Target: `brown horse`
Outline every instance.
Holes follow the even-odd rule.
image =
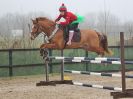
[[[100,55],[104,56],[105,54],[106,53],[110,55],[111,55],[111,51],[108,50],[108,44],[106,35],[105,35],[101,33],[99,33],[94,30],[87,29],[85,30],[80,30],[81,32],[81,38],[80,42],[72,42],[72,44],[70,45],[66,45],[65,47],[65,40],[63,38],[63,30],[61,29],[57,29],[57,31],[55,31],[56,27],[56,23],[53,21],[45,17],[39,17],[34,20],[32,20],[33,24],[32,30],[31,33],[31,39],[33,40],[41,33],[45,33],[49,38],[54,31],[55,33],[54,35],[51,39],[50,37],[49,43],[42,44],[40,47],[42,53],[42,49],[47,49],[45,48],[52,49],[57,49],[61,50],[65,48],[82,48],[88,51],[96,52],[99,56]]]

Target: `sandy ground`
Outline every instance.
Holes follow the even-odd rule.
[[[36,84],[38,82],[44,80],[45,76],[43,75],[37,75],[35,76],[15,77],[9,78],[0,78],[0,99],[113,99],[110,95],[111,90],[107,90],[92,88],[79,86],[71,85],[65,85],[47,86],[41,86],[37,87]],[[121,87],[121,80],[120,78],[102,77],[95,76],[79,75],[74,75],[66,74],[66,76],[74,80],[74,81],[78,81],[84,83],[94,84],[98,84],[106,86],[107,85],[117,87]],[[128,79],[126,80],[127,84],[127,88],[133,88],[133,79]],[[56,80],[60,79],[60,76],[58,75],[54,76],[50,76],[50,77],[52,80],[56,79]],[[133,98],[129,98],[129,99],[133,99]],[[129,73],[132,74],[133,76],[133,73]]]

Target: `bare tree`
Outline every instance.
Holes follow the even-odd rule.
[[[127,21],[129,22],[125,22],[124,25],[125,32],[127,33],[127,38],[131,39],[133,36],[133,22],[131,21]]]
[[[128,21],[123,24],[124,31],[126,35],[124,36],[126,37],[125,44],[128,45],[133,45],[133,22],[132,21]]]
[[[15,42],[21,42],[21,46],[25,47],[23,48],[28,47],[30,47],[33,45],[34,45],[35,48],[36,44],[35,45],[33,41],[32,45],[31,43],[29,36],[29,31],[28,24],[31,24],[31,18],[35,18],[39,16],[43,17],[44,16],[46,17],[47,15],[45,13],[41,12],[30,12],[32,13],[24,14],[17,14],[19,13],[13,14],[9,13],[1,17],[0,18],[0,33],[1,33],[0,35],[3,40],[5,41],[2,41],[6,43],[7,46],[8,44],[7,48],[14,46],[12,45],[14,44],[18,44]],[[18,40],[18,37],[17,40],[14,36],[13,38],[11,31],[13,30],[21,30],[23,31],[23,35],[20,39],[20,36]],[[39,41],[38,39],[37,41]],[[28,46],[30,45],[31,45],[31,46]]]

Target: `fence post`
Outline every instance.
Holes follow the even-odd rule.
[[[64,79],[64,60],[62,60],[61,63],[61,81],[65,80]],[[61,50],[61,55],[63,58],[64,55],[63,50]]]
[[[12,49],[10,49],[9,52],[9,76],[12,77],[13,76],[13,72],[12,61]]]
[[[86,71],[90,71],[89,66],[87,61],[85,64]],[[88,57],[88,51],[86,49],[85,53],[85,57]]]
[[[124,57],[125,59],[124,54],[124,33],[122,32],[120,32],[120,42],[121,56],[121,68],[122,82],[122,92],[125,92],[126,88],[125,74],[125,64]]]
[[[53,69],[52,62],[52,58],[49,62],[49,73],[53,73]],[[49,49],[49,56],[52,56],[52,49]]]

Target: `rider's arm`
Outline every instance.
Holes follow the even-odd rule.
[[[55,21],[56,22],[60,20],[62,16],[60,14]]]

